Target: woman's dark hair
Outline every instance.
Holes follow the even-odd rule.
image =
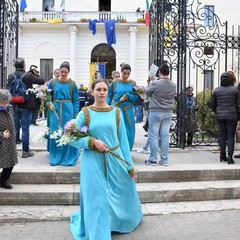
[[[233,79],[231,74],[227,72],[223,72],[225,73],[222,73],[220,78],[221,82],[221,84],[219,85],[224,86],[234,86],[234,84]]]
[[[15,68],[23,69],[25,65],[25,60],[22,58],[17,58],[15,61]]]
[[[159,73],[163,74],[164,76],[168,76],[169,74],[169,66],[165,63],[163,63],[159,68]]]
[[[123,72],[125,70],[130,70],[131,72],[131,68],[129,64],[123,64],[121,67],[121,72]]]
[[[60,70],[62,68],[67,68],[70,73],[70,65],[68,61],[63,62],[60,66]]]
[[[189,86],[185,88],[185,92],[186,91],[191,88],[193,91],[193,87]]]
[[[91,89],[92,87],[92,90],[94,90],[96,85],[97,84],[102,82],[106,84],[108,88],[108,85],[106,81],[107,80],[101,79],[97,79],[93,81],[92,85]]]

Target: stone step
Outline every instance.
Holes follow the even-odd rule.
[[[70,214],[74,212],[79,210],[79,205],[20,205],[0,205],[0,223],[14,223],[48,221],[69,221]],[[203,212],[210,211],[238,210],[240,209],[240,199],[236,199],[232,200],[225,200],[203,201],[197,201],[179,202],[157,203],[148,203],[142,204],[142,208],[144,216],[155,215],[163,215],[181,213]]]
[[[222,163],[219,162],[219,156],[215,155],[208,151],[194,151],[190,153],[183,151],[181,153],[177,152],[170,155],[171,159],[168,167],[158,166],[145,166],[143,161],[147,159],[148,155],[144,154],[139,154],[135,152],[131,152],[137,173],[136,176],[136,182],[140,183],[163,182],[175,182],[198,181],[240,180],[240,163],[238,159],[235,164],[229,166],[226,162]],[[49,161],[48,152],[44,151],[42,152],[35,152],[34,157],[22,159],[19,153],[19,163],[14,168],[10,180],[11,183],[16,184],[79,184],[80,170],[80,159],[75,166],[66,167],[62,166],[50,166]]]
[[[150,167],[143,169],[142,166],[136,166],[137,173],[136,176],[136,182],[139,183],[164,182],[175,182],[198,181],[209,181],[232,180],[240,180],[240,169],[193,169],[189,170],[183,169],[174,169],[168,168],[163,170],[158,168]],[[68,168],[63,170],[58,170],[52,169],[52,171],[36,171],[15,171],[12,173],[10,181],[14,184],[79,184],[80,180],[80,172],[74,168]]]
[[[200,201],[215,200],[236,199],[240,199],[240,181],[236,180],[228,180],[226,181],[210,181],[188,182],[172,182],[150,183],[137,183],[137,188],[141,202],[144,203],[177,202],[184,201]],[[2,205],[79,205],[79,191],[80,189],[78,184],[15,184],[13,189],[11,190],[0,189],[0,196],[1,194],[0,203]]]

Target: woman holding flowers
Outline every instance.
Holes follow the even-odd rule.
[[[52,89],[51,90],[52,99],[47,99],[46,104],[51,111],[49,111],[49,127],[51,131],[57,130],[65,125],[65,123],[71,119],[76,117],[79,111],[79,102],[78,89],[74,81],[69,78],[68,77],[70,70],[70,66],[68,62],[63,62],[60,66],[60,77],[57,79],[53,79],[49,82],[48,89]],[[50,156],[50,165],[57,165],[70,166],[75,165],[78,159],[79,155],[79,150],[69,145],[61,146],[57,146],[55,138],[50,135],[48,138],[48,149]]]
[[[138,94],[134,93],[134,86],[137,85],[135,81],[129,79],[130,73],[131,73],[131,69],[130,65],[126,64],[123,64],[121,68],[121,78],[119,79],[115,79],[111,84],[109,88],[109,91],[107,99],[107,104],[112,105],[114,105],[120,108],[123,116],[126,127],[127,135],[130,148],[130,151],[132,148],[134,143],[135,133],[135,122],[133,109],[134,103],[138,101],[140,98]]]
[[[86,131],[86,125],[88,131],[85,137],[80,137],[70,142],[71,145],[84,150],[81,157],[80,196],[80,212],[72,213],[71,218],[70,227],[75,240],[111,240],[111,232],[116,232],[125,233],[133,231],[141,221],[142,217],[142,213],[140,201],[136,190],[136,186],[133,180],[135,174],[134,172],[132,159],[130,153],[123,117],[119,109],[108,105],[106,102],[108,91],[108,84],[103,80],[95,80],[92,85],[92,89],[95,99],[95,103],[91,106],[83,108],[76,119],[76,123],[80,131]],[[128,164],[123,164],[122,158]],[[65,132],[67,131],[65,125]]]

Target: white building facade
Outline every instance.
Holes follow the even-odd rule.
[[[64,0],[65,4],[61,6],[62,0],[53,0],[39,1],[27,0],[27,7],[24,12],[21,12],[19,18],[19,57],[25,58],[28,66],[32,64],[39,66],[42,75],[44,75],[46,80],[52,77],[53,70],[59,67],[63,61],[69,61],[71,68],[70,76],[78,84],[82,83],[86,85],[90,84],[90,63],[95,62],[102,62],[106,63],[106,77],[109,78],[113,70],[120,70],[120,63],[128,63],[132,66],[131,79],[136,80],[140,84],[145,84],[148,76],[148,27],[146,27],[144,22],[140,22],[144,17],[143,12],[135,12],[138,7],[144,10],[145,0],[120,1],[116,0],[108,1],[104,1],[90,0],[86,1],[72,0]],[[104,22],[107,19],[113,19],[118,21],[115,23],[116,37],[116,43],[108,47]],[[96,23],[96,34],[93,35],[85,19],[95,19],[104,21]],[[46,23],[42,21],[63,19],[63,22],[56,24]],[[53,7],[55,11],[44,11],[47,5],[49,10]]]
[[[28,67],[32,64],[39,66],[42,75],[44,75],[46,80],[52,77],[53,70],[59,67],[63,61],[70,61],[71,69],[70,77],[75,80],[77,84],[84,83],[82,84],[89,85],[91,79],[90,66],[92,62],[106,63],[106,77],[110,77],[111,71],[116,70],[120,71],[120,63],[129,63],[132,68],[131,79],[136,80],[139,85],[145,84],[148,77],[149,63],[149,29],[142,20],[144,17],[144,12],[136,12],[137,8],[144,10],[147,2],[143,0],[120,1],[116,0],[90,0],[86,1],[80,0],[26,0],[27,4],[25,11],[20,13],[19,18],[19,57],[25,57]],[[240,25],[240,19],[238,16],[239,7],[236,0],[201,0],[202,6],[211,6],[222,22],[228,21],[229,26],[236,25]],[[96,23],[96,34],[93,35],[85,19],[98,20],[111,19],[118,20],[115,24],[116,34],[116,43],[109,47],[107,44],[105,26],[103,22]],[[42,21],[62,18],[63,22],[56,24],[46,23]],[[49,11],[45,11],[46,5]],[[30,22],[33,18],[36,22]],[[218,81],[217,78],[213,81]]]

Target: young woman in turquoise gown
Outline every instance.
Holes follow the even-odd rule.
[[[88,126],[88,130],[91,136],[80,138],[70,143],[73,147],[84,149],[81,156],[80,195],[80,211],[73,213],[70,218],[70,227],[75,240],[111,240],[111,232],[128,233],[135,229],[142,219],[142,212],[141,205],[134,180],[134,173],[129,174],[126,166],[114,156],[108,152],[109,149],[133,166],[128,143],[123,116],[117,107],[115,108],[106,104],[106,99],[108,91],[108,86],[106,82],[102,80],[96,80],[93,84],[92,89],[95,99],[95,103],[91,106],[83,109],[78,115],[76,122],[78,127]]]
[[[49,84],[48,88],[52,90],[52,102],[46,101],[46,105],[51,111],[48,112],[49,124],[50,132],[58,130],[59,126],[63,128],[66,122],[76,117],[79,111],[79,102],[78,89],[74,81],[73,81],[67,77],[70,71],[70,67],[68,62],[63,62],[60,67],[60,71],[61,75],[58,79],[52,79]],[[51,139],[49,135],[48,140],[48,149],[50,157],[50,165],[53,165],[71,166],[75,165],[80,153],[79,149],[77,149],[69,145],[57,146],[56,139]]]
[[[123,64],[121,68],[121,78],[119,79],[114,80],[110,85],[107,100],[106,99],[107,104],[115,106],[120,108],[123,116],[126,128],[129,145],[131,151],[134,143],[135,133],[135,122],[133,108],[133,104],[138,101],[140,97],[136,94],[132,94],[133,90],[133,88],[136,84],[136,82],[132,80],[129,79],[130,73],[131,73],[131,69],[130,65],[126,64]]]

